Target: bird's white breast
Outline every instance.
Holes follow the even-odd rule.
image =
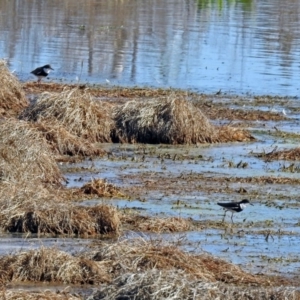
[[[42,70],[48,74],[50,73],[51,69],[47,68],[45,68]]]

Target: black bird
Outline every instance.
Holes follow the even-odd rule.
[[[41,67],[39,67],[32,71],[30,72],[33,74],[38,78],[38,82],[41,83],[39,82],[43,79],[41,78],[46,78],[50,72],[50,71],[54,69],[48,64],[46,65],[45,65]]]
[[[225,211],[224,217],[223,218],[223,222],[224,222],[226,215],[227,211],[231,211],[232,214],[231,219],[231,220],[233,224],[233,220],[232,218],[234,213],[243,211],[243,209],[245,209],[247,205],[247,204],[254,205],[250,203],[249,200],[245,199],[243,199],[243,200],[239,202],[221,203],[218,202],[217,204],[220,206],[222,206]]]

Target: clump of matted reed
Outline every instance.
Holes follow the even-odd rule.
[[[58,291],[56,292],[48,290],[41,292],[43,291],[30,291],[25,289],[23,290],[18,289],[16,290],[6,290],[0,291],[0,299],[11,300],[82,300],[82,297],[78,295],[69,293],[70,292],[64,291]]]
[[[219,126],[221,127],[216,127],[216,129],[218,137],[218,141],[221,142],[244,142],[256,140],[255,139],[248,131],[242,129],[236,128],[229,126]]]
[[[110,134],[113,123],[111,116],[111,105],[101,101],[97,101],[89,94],[88,90],[81,90],[77,88],[70,89],[66,87],[61,93],[51,93],[47,92],[43,93],[38,100],[22,113],[21,118],[39,122],[47,122],[50,127],[53,121],[55,125],[59,124],[69,132],[74,135],[87,140],[92,143],[99,142],[111,142]]]
[[[194,278],[212,282],[222,281],[222,282],[238,284],[258,284],[267,283],[266,279],[244,272],[241,268],[237,266],[206,254],[194,255],[183,251],[175,244],[169,243],[169,244],[154,240],[148,241],[141,238],[137,239],[125,240],[115,243],[105,245],[95,251],[88,254],[88,258],[92,260],[107,261],[113,262],[115,277],[128,272],[137,273],[153,269],[166,270],[178,270],[183,271]]]
[[[103,156],[106,152],[98,147],[82,138],[76,136],[68,131],[56,121],[52,119],[52,122],[40,121],[42,122],[33,123],[33,125],[37,130],[41,132],[49,144],[54,153],[57,155],[56,160],[60,160],[59,155],[78,156],[88,157],[95,156]]]
[[[109,272],[105,263],[93,261],[80,257],[75,257],[67,253],[54,248],[45,248],[43,247],[37,250],[30,250],[25,252],[21,252],[11,255],[7,255],[0,257],[0,279],[3,283],[7,282],[22,281],[45,282],[58,282],[68,284],[93,284],[107,282],[110,280]]]
[[[218,138],[214,127],[200,110],[194,106],[191,102],[175,95],[174,97],[162,98],[144,101],[130,101],[114,108],[114,113],[115,127],[112,133],[112,137],[114,142],[145,143],[187,144],[206,143],[216,142]]]
[[[134,100],[114,107],[114,113],[115,127],[112,131],[112,138],[114,142],[145,143],[188,144],[224,142],[241,141],[250,141],[254,139],[249,132],[227,126],[216,127],[212,125],[204,114],[192,102],[175,94],[168,97],[169,98],[150,99],[143,101]]]
[[[187,231],[193,229],[193,224],[187,219],[179,217],[172,217],[162,218],[156,217],[140,216],[140,215],[124,213],[121,219],[122,223],[128,224],[131,230],[146,232],[164,233],[181,232]]]
[[[278,150],[272,151],[269,153],[267,153],[263,156],[267,159],[288,160],[300,160],[300,149],[298,146],[297,148],[284,150]]]
[[[25,94],[20,83],[16,77],[10,72],[8,68],[5,60],[0,59],[0,83],[1,81],[0,90],[0,116],[15,116],[19,114],[29,103],[25,96]]]
[[[100,204],[100,205],[89,207],[75,205],[64,199],[64,189],[57,190],[45,188],[40,184],[26,184],[26,182],[21,182],[15,183],[9,182],[7,183],[2,183],[0,187],[0,227],[2,231],[29,233],[74,236],[74,235],[87,236],[93,236],[101,234],[115,234],[119,231],[120,221],[118,211],[114,207]]]
[[[124,194],[122,193],[120,188],[110,183],[109,183],[104,179],[92,179],[92,180],[81,187],[80,190],[83,194],[91,195],[95,195],[99,197],[124,197]]]
[[[17,182],[22,179],[34,185],[38,182],[60,185],[63,179],[63,177],[53,157],[52,152],[43,136],[35,129],[26,122],[13,119],[5,119],[0,122],[0,181],[6,181]]]
[[[95,290],[88,300],[130,299],[156,300],[167,299],[205,300],[213,300],[217,299],[230,300],[268,299],[284,300],[289,299],[300,299],[300,293],[296,288],[286,287],[273,288],[269,287],[261,287],[230,285],[222,283],[217,283],[195,279],[181,271],[165,270],[152,269],[144,272],[132,273],[125,273],[108,284],[102,285],[99,289]]]

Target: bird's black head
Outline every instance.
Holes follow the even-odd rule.
[[[244,199],[239,203],[242,204],[247,204],[254,205],[252,204],[251,204],[249,200],[248,199]]]
[[[48,65],[44,65],[43,68],[54,70],[53,69],[50,65],[51,64],[46,64]]]

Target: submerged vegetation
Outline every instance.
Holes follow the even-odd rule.
[[[228,229],[222,222],[198,222],[178,216],[146,216],[102,203],[101,199],[125,198],[129,200],[137,194],[140,198],[152,190],[163,190],[167,193],[177,189],[176,195],[202,190],[209,194],[220,193],[254,195],[251,185],[256,183],[264,189],[266,184],[300,183],[298,179],[288,178],[221,176],[217,178],[191,172],[179,175],[163,172],[167,169],[166,160],[181,164],[186,159],[192,164],[212,162],[212,157],[192,156],[186,152],[180,157],[175,154],[154,152],[148,156],[146,146],[140,148],[140,152],[129,158],[115,157],[103,147],[104,143],[134,143],[179,145],[191,145],[234,142],[248,142],[256,140],[247,129],[230,124],[218,123],[212,116],[218,109],[210,111],[211,115],[206,114],[204,97],[181,91],[138,89],[100,89],[84,86],[64,86],[56,84],[27,84],[23,87],[9,71],[4,61],[0,61],[0,78],[4,79],[0,91],[1,108],[0,138],[0,231],[42,235],[43,236],[100,238],[92,241],[86,249],[72,254],[57,248],[44,248],[19,252],[0,256],[0,295],[5,299],[162,299],[300,299],[300,294],[292,280],[278,276],[257,275],[244,271],[240,267],[207,254],[196,254],[182,250],[180,239],[173,243],[166,243],[156,239],[123,237],[123,233],[129,231],[164,234],[191,231],[216,226]],[[76,188],[67,188],[65,175],[62,170],[72,162],[85,159],[92,161],[96,157],[100,159],[119,159],[121,163],[130,161],[146,172],[135,175],[128,173],[122,187],[114,185],[106,179],[93,178]],[[92,294],[83,296],[67,291],[57,292],[45,291],[33,292],[4,288],[9,284],[13,286],[20,282],[47,282],[52,284],[91,285],[95,288]],[[299,149],[268,153],[264,155],[256,154],[259,159],[298,159]],[[242,161],[234,163],[223,160],[232,169],[247,169],[248,165]],[[174,210],[184,206],[193,209],[190,203],[174,199]],[[24,91],[36,94],[29,104]],[[85,205],[79,202],[88,199],[94,200],[95,205]],[[153,172],[151,165],[160,167],[159,172]],[[243,118],[242,114],[230,113],[235,118]],[[242,183],[248,185],[247,189],[237,186]],[[231,110],[225,109],[224,116],[228,116]],[[111,238],[105,243],[101,238]]]

